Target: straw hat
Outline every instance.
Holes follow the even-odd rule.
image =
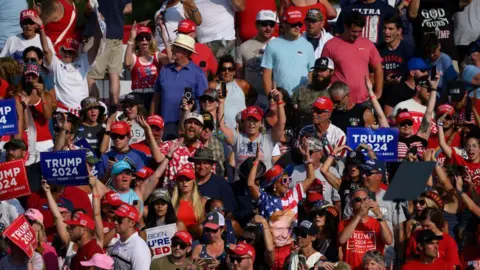
[[[195,39],[187,35],[182,34],[178,34],[175,40],[172,44],[172,45],[180,47],[190,51],[196,54],[198,54],[195,50]]]

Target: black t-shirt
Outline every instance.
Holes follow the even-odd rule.
[[[333,124],[347,133],[347,127],[361,127],[364,125],[363,114],[366,108],[360,104],[356,104],[352,109],[345,111],[335,110],[333,111],[330,119]]]
[[[98,154],[99,146],[103,138],[105,130],[104,126],[100,124],[96,126],[91,127],[89,126],[81,125],[78,130],[76,134],[77,138],[85,138],[92,148],[94,150],[95,154]]]
[[[413,22],[414,36],[417,46],[421,51],[423,44],[423,37],[429,33],[435,33],[440,40],[442,52],[446,53],[454,60],[458,60],[458,57],[454,42],[454,33],[453,35],[454,27],[453,14],[459,10],[459,0],[421,0],[417,17]]]
[[[407,100],[411,98],[416,94],[415,89],[410,88],[405,82],[401,82],[400,84],[395,85],[391,88],[386,88],[384,93],[385,93],[384,105],[387,105],[393,108],[394,107],[399,103],[403,101]]]

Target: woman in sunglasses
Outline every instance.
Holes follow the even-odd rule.
[[[407,239],[411,234],[415,230],[421,229],[421,226],[418,220],[418,218],[426,207],[431,208],[443,210],[444,203],[440,196],[436,192],[432,191],[428,191],[423,193],[415,200],[409,203],[409,209],[412,209],[411,214],[411,219],[407,221],[406,234]]]
[[[165,55],[157,51],[157,42],[152,36],[152,32],[149,27],[142,25],[137,25],[135,22],[131,29],[130,36],[126,50],[125,57],[125,64],[131,73],[132,83],[132,92],[141,96],[144,102],[144,107],[148,110],[150,110],[150,104],[153,99],[154,85],[160,71],[162,64],[162,59],[165,59]],[[162,31],[162,38],[167,47],[167,52],[171,52],[168,42],[165,42],[165,31]]]
[[[240,225],[233,217],[233,215],[228,215],[225,209],[222,201],[217,199],[210,199],[205,203],[205,208],[206,212],[213,212],[215,211],[221,213],[225,218],[225,225],[224,238],[227,243],[235,244],[237,241],[237,237],[241,237],[242,233],[242,229]]]
[[[337,237],[337,230],[339,219],[339,213],[337,209],[331,204],[324,200],[320,200],[315,203],[310,213],[310,221],[312,221],[317,231],[316,239],[313,243],[313,247],[322,254],[330,261],[338,261],[338,248],[336,239]]]
[[[207,214],[205,220],[203,224],[203,233],[205,233],[207,237],[207,242],[203,244],[196,246],[192,252],[192,259],[199,265],[205,266],[209,269],[217,269],[220,265],[224,265],[227,255],[227,243],[222,236],[225,229],[225,220],[224,216],[220,213],[215,211]]]
[[[209,83],[209,88],[217,89],[218,91],[222,91],[223,84],[225,84],[226,89],[225,103],[224,120],[227,126],[232,129],[236,127],[235,116],[249,105],[253,105],[256,99],[256,92],[253,90],[248,82],[242,79],[235,79],[236,72],[235,61],[231,55],[225,55],[219,59],[219,67],[217,73],[217,77],[218,81],[213,81]]]

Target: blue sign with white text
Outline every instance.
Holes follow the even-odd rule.
[[[7,135],[13,135],[18,133],[18,121],[17,116],[16,103],[14,99],[3,99],[5,100],[0,100],[0,136]]]
[[[398,128],[379,128],[375,130],[368,128],[360,128],[349,127],[347,130],[347,145],[354,150],[362,143],[369,144],[379,160],[388,161],[397,161],[398,157]]]
[[[86,150],[73,150],[71,151],[41,152],[40,155],[42,176],[46,179],[48,183],[53,184],[76,186],[81,185],[88,185],[88,174],[86,162]]]

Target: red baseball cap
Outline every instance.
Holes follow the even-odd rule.
[[[150,28],[146,26],[138,25],[136,26],[137,34],[138,35],[139,35],[143,33],[145,33],[151,35],[152,35],[152,32]]]
[[[307,189],[307,193],[306,200],[309,202],[315,202],[321,200],[323,200],[323,185],[319,179],[315,179],[315,180],[308,190]]]
[[[326,110],[330,112],[334,111],[333,110],[333,103],[330,98],[326,97],[320,97],[316,99],[312,106],[320,110]]]
[[[451,105],[447,104],[441,104],[437,109],[436,113],[437,117],[439,117],[446,113],[449,115],[453,115],[455,112],[454,108]]]
[[[243,256],[248,255],[252,257],[252,261],[255,260],[255,251],[254,247],[244,242],[241,242],[237,244],[234,249],[229,249],[229,251],[232,255],[233,254],[240,256]]]
[[[102,199],[101,204],[106,204],[114,206],[120,206],[123,202],[120,198],[120,197],[117,193],[113,191],[110,191],[106,193]]]
[[[178,26],[176,31],[179,33],[186,34],[197,31],[196,30],[196,25],[192,20],[188,19],[184,19],[179,22]]]
[[[195,179],[195,173],[192,169],[188,169],[184,168],[186,169],[182,169],[177,173],[176,177],[177,181],[181,176],[185,177],[190,180],[193,179]]]
[[[127,218],[128,218],[136,222],[137,221],[138,221],[140,215],[136,207],[125,203],[122,203],[115,212],[114,212],[116,216]]]
[[[146,179],[151,176],[154,172],[153,170],[148,167],[143,167],[143,168],[139,170],[135,173],[137,177],[141,178],[142,179]]]
[[[301,10],[297,7],[293,6],[289,6],[285,11],[282,18],[283,22],[290,23],[288,24],[303,23],[304,19]]]
[[[187,231],[177,231],[171,239],[176,238],[180,239],[183,243],[190,245],[192,245],[193,242],[192,237]]]
[[[413,117],[410,113],[405,111],[405,112],[398,113],[396,117],[396,124],[398,125],[407,120],[412,122],[412,123],[414,122]]]
[[[26,19],[32,19],[38,16],[38,14],[35,10],[31,9],[27,9],[22,11],[21,10],[20,19],[20,23],[21,23]]]
[[[72,220],[63,221],[68,225],[72,225],[85,227],[89,229],[94,230],[95,226],[93,219],[87,215],[83,213],[79,212],[77,212],[74,216]]]
[[[75,39],[71,38],[67,38],[62,46],[63,49],[66,50],[72,50],[76,52],[78,51],[80,45],[78,41]]]
[[[162,117],[158,115],[152,115],[148,117],[146,121],[149,126],[156,126],[163,130],[164,126],[164,121]]]
[[[257,121],[261,121],[263,117],[263,110],[260,108],[256,106],[250,106],[241,112],[241,119],[244,120],[245,120],[250,117],[252,117],[256,119]]]
[[[123,121],[117,121],[113,123],[111,127],[111,134],[127,135],[130,134],[130,126],[127,122]]]

